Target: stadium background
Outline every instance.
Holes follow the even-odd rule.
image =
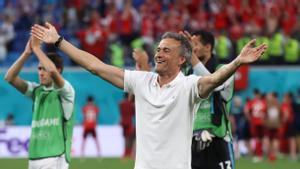
[[[231,60],[239,53],[240,49],[250,38],[256,38],[268,44],[270,49],[259,62],[241,69],[236,75],[236,94],[245,102],[246,97],[252,98],[252,91],[256,88],[264,93],[277,92],[281,101],[284,93],[289,92],[296,93],[300,86],[299,48],[300,30],[300,4],[298,0],[211,0],[131,0],[133,2],[122,0],[0,0],[0,111],[1,131],[7,131],[14,127],[29,127],[31,122],[31,101],[19,93],[3,80],[6,70],[19,56],[23,50],[28,39],[30,27],[34,23],[42,23],[46,21],[53,23],[62,35],[78,47],[91,53],[103,61],[117,66],[131,69],[135,68],[131,56],[132,48],[142,48],[148,52],[150,56],[153,55],[154,48],[160,37],[165,31],[170,31],[206,29],[212,31],[216,37],[215,53],[224,64]],[[123,97],[123,92],[99,78],[80,68],[61,52],[66,68],[63,75],[74,87],[76,91],[76,124],[80,128],[82,120],[81,108],[84,104],[88,95],[93,95],[97,104],[101,110],[99,118],[100,132],[106,127],[111,128],[114,133],[102,134],[100,142],[102,147],[116,136],[117,142],[107,146],[118,147],[116,153],[103,159],[86,159],[76,156],[72,163],[71,168],[102,168],[107,169],[132,168],[133,161],[123,161],[119,159],[123,150],[123,142],[119,125],[120,118],[118,105]],[[251,163],[250,157],[245,157],[237,160],[237,168],[241,169],[266,167],[281,168],[300,168],[299,162],[290,163],[288,156],[284,156],[276,162],[269,162],[265,159],[263,163],[255,164]],[[27,163],[24,159],[24,151],[17,151],[9,158],[0,159],[0,166],[6,168],[27,168]],[[38,82],[36,67],[38,63],[37,59],[33,56],[26,63],[21,75],[25,79],[32,80]],[[13,138],[0,131],[0,158],[9,146],[20,147],[15,143],[11,144],[2,140]],[[5,126],[5,120],[11,113],[14,117],[13,126]],[[55,51],[54,46],[44,46],[45,51]],[[154,60],[150,59],[151,64]]]

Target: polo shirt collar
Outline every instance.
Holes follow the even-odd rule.
[[[184,74],[180,71],[175,78],[176,79],[174,79],[170,82],[168,84],[162,85],[168,87],[172,87],[176,85],[180,80],[181,79],[184,77]],[[158,75],[156,75],[156,77],[154,81],[153,82],[153,86],[159,86],[158,79]]]

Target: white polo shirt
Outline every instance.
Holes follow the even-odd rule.
[[[198,109],[200,98],[198,94],[198,90],[197,83],[200,77],[195,75],[185,76],[180,72],[174,80],[168,84],[160,87],[157,81],[157,73],[137,71],[130,71],[126,70],[124,80],[124,91],[134,93],[135,95],[136,119],[136,133],[137,137],[136,146],[136,156],[135,169],[191,169],[191,144],[192,132],[193,114]]]

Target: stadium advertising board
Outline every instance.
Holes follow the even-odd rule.
[[[30,126],[19,127],[12,126],[0,129],[0,158],[14,158],[18,157],[23,158],[28,156],[28,150],[30,134],[31,129]],[[121,157],[123,152],[123,147],[124,143],[122,134],[122,130],[120,126],[97,126],[97,133],[100,144],[101,156],[104,157]],[[73,133],[72,156],[75,157],[79,157],[83,154],[81,154],[82,135],[83,130],[81,126],[75,126]],[[87,157],[96,157],[97,155],[96,150],[96,146],[92,137],[88,137],[86,143],[84,154]]]

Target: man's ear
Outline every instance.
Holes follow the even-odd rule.
[[[186,58],[183,56],[181,57],[180,58],[180,63],[181,67],[186,61]]]
[[[58,71],[61,75],[62,73],[62,69],[61,68],[57,68]]]
[[[212,48],[211,44],[206,44],[205,47],[206,51],[210,51],[209,52],[213,49]]]

